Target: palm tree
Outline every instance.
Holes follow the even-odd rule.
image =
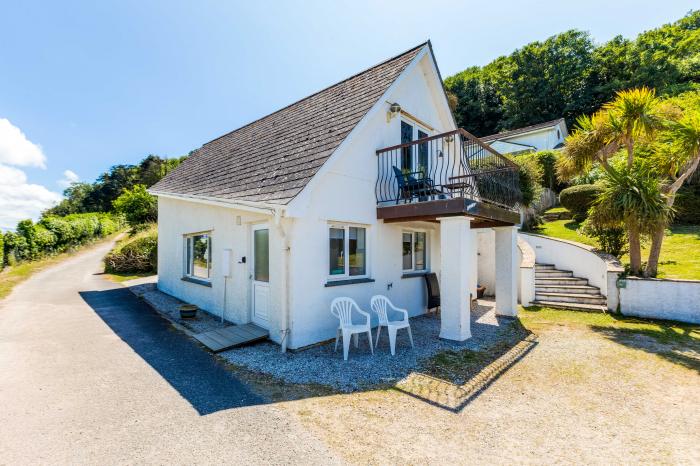
[[[662,126],[663,121],[660,110],[660,102],[653,90],[644,87],[618,92],[614,100],[604,105],[602,109],[591,117],[582,117],[577,120],[577,127],[568,138],[560,160],[556,166],[560,176],[567,178],[584,173],[596,162],[607,172],[610,184],[620,183],[621,187],[634,188],[630,180],[640,181],[636,178],[629,178],[634,166],[635,143],[641,140],[650,140]],[[625,223],[628,231],[631,273],[637,275],[641,273],[641,235],[648,225],[643,221],[634,221],[636,214],[631,210],[626,214]],[[626,174],[622,173],[610,164],[610,160],[623,146],[627,153]],[[630,210],[639,204],[629,203]],[[645,212],[638,212],[642,217]]]
[[[672,210],[676,194],[685,181],[695,173],[700,163],[700,109],[694,111],[689,110],[677,121],[670,121],[665,132],[661,133],[660,142],[657,151],[656,165],[664,171],[670,181],[662,187],[665,197],[668,210]],[[644,275],[648,277],[657,276],[658,265],[665,229],[668,224],[668,220],[658,224],[652,235],[652,243]]]

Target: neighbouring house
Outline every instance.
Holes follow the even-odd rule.
[[[158,289],[238,324],[253,323],[268,330],[271,339],[286,348],[298,348],[335,337],[338,322],[329,312],[333,297],[351,296],[368,312],[371,295],[383,294],[415,316],[427,311],[424,273],[437,273],[441,290],[441,337],[461,341],[470,337],[470,294],[476,296],[478,262],[488,273],[487,293],[495,295],[498,314],[516,315],[519,262],[516,228],[520,193],[516,166],[467,132],[456,127],[430,43],[425,43],[203,145],[150,190],[159,200]]]
[[[515,155],[522,153],[536,152],[541,150],[558,149],[562,148],[568,132],[565,120],[561,118],[559,119],[499,133],[487,136],[481,138],[482,141],[488,144],[499,153]]]

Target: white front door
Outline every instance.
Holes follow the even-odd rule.
[[[257,225],[253,227],[253,259],[252,264],[253,268],[252,279],[252,296],[253,306],[252,319],[254,323],[268,329],[269,327],[269,230],[267,225]]]

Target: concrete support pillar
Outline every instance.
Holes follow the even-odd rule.
[[[470,230],[470,234],[471,238],[470,241],[473,247],[469,249],[470,258],[469,269],[472,273],[469,273],[469,292],[475,300],[477,295],[478,273],[478,239],[476,230]]]
[[[473,259],[476,255],[476,243],[470,227],[470,217],[446,217],[438,219],[441,225],[440,229],[441,259],[440,285],[441,305],[441,323],[440,338],[459,341],[463,341],[471,337],[470,322],[470,309],[468,300],[472,280],[476,281],[476,268],[472,268]]]
[[[495,280],[496,312],[499,315],[512,316],[517,316],[517,293],[518,279],[517,275],[519,270],[517,247],[517,227],[495,227]]]

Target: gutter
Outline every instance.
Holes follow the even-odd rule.
[[[275,215],[279,211],[286,210],[287,206],[285,205],[270,204],[261,202],[232,199],[231,200],[206,196],[178,194],[157,191],[148,189],[148,192],[154,196],[187,201],[223,207],[230,208],[235,208],[241,210],[258,213]]]

